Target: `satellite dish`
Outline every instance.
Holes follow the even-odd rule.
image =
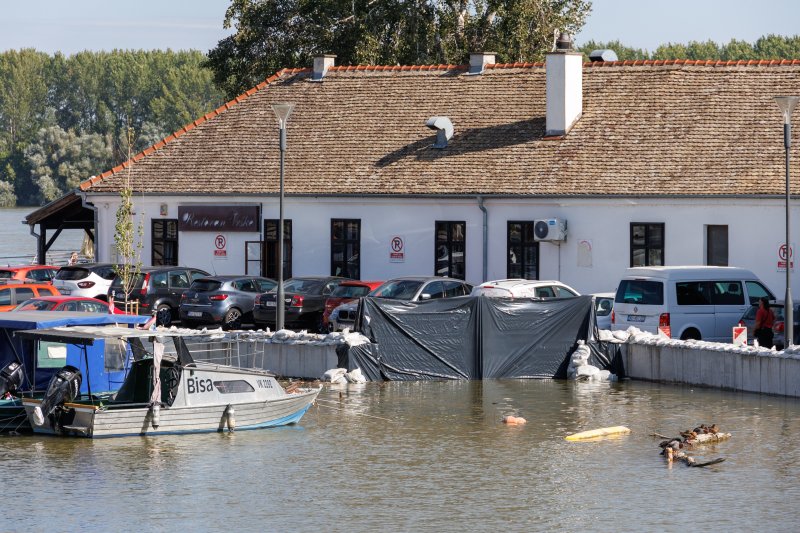
[[[534,228],[534,233],[537,238],[542,239],[547,238],[549,232],[549,228],[546,220],[540,220],[536,222]]]

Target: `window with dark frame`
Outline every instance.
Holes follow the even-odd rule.
[[[264,272],[260,275],[277,280],[278,276],[278,231],[279,219],[264,219],[264,233],[263,260]],[[283,279],[287,279],[292,277],[292,219],[284,219],[284,252],[283,263],[284,261]]]
[[[331,219],[331,275],[345,277],[353,279],[360,279],[360,237],[361,219]]]
[[[507,278],[539,279],[539,243],[534,240],[534,221],[508,221],[507,226]]]
[[[643,223],[635,222],[630,224],[630,267],[653,266],[663,266],[665,255],[664,235],[665,223]]]
[[[178,219],[152,219],[151,230],[152,239],[151,257],[153,266],[178,266]]]
[[[706,225],[706,242],[707,246],[706,253],[706,264],[710,266],[728,266],[728,225]]]
[[[435,221],[435,275],[451,277],[457,279],[465,279],[465,241],[466,223],[462,221]]]

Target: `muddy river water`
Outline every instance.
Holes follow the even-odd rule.
[[[298,426],[223,434],[84,440],[24,436],[0,438],[0,456],[7,497],[2,530],[117,531],[198,531],[228,529],[239,531],[674,531],[686,529],[796,531],[800,510],[800,402],[791,399],[626,381],[613,384],[510,380],[506,381],[391,383],[327,387]],[[707,468],[667,467],[651,433],[677,434],[679,430],[714,421],[733,438],[695,453],[699,461],[722,457],[726,462]],[[630,435],[593,442],[566,442],[562,437],[575,431],[623,424],[633,429]],[[500,423],[506,413],[526,417],[528,424],[511,428]]]

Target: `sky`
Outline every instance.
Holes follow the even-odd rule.
[[[17,0],[0,0],[0,50],[31,48],[52,54],[59,51],[67,55],[85,50],[142,49],[194,49],[206,52],[215,47],[218,41],[234,31],[222,28],[226,8],[231,4],[229,0]],[[660,44],[712,40],[723,44],[735,39],[753,42],[759,37],[770,33],[789,36],[800,34],[800,0],[772,0],[763,3],[751,0],[593,0],[593,9],[583,30],[574,38],[578,44],[591,40],[602,41],[619,40],[627,46],[654,51]]]

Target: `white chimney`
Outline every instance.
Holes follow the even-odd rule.
[[[470,57],[469,74],[481,74],[484,70],[487,64],[496,64],[496,53],[492,52],[482,52],[480,53],[471,53]]]
[[[583,61],[582,54],[572,51],[572,43],[568,34],[562,32],[556,43],[556,51],[546,54],[546,136],[561,136],[567,134],[582,115],[582,81]]]
[[[314,57],[313,62],[313,66],[312,81],[321,81],[330,67],[334,66],[336,55],[328,54]]]

